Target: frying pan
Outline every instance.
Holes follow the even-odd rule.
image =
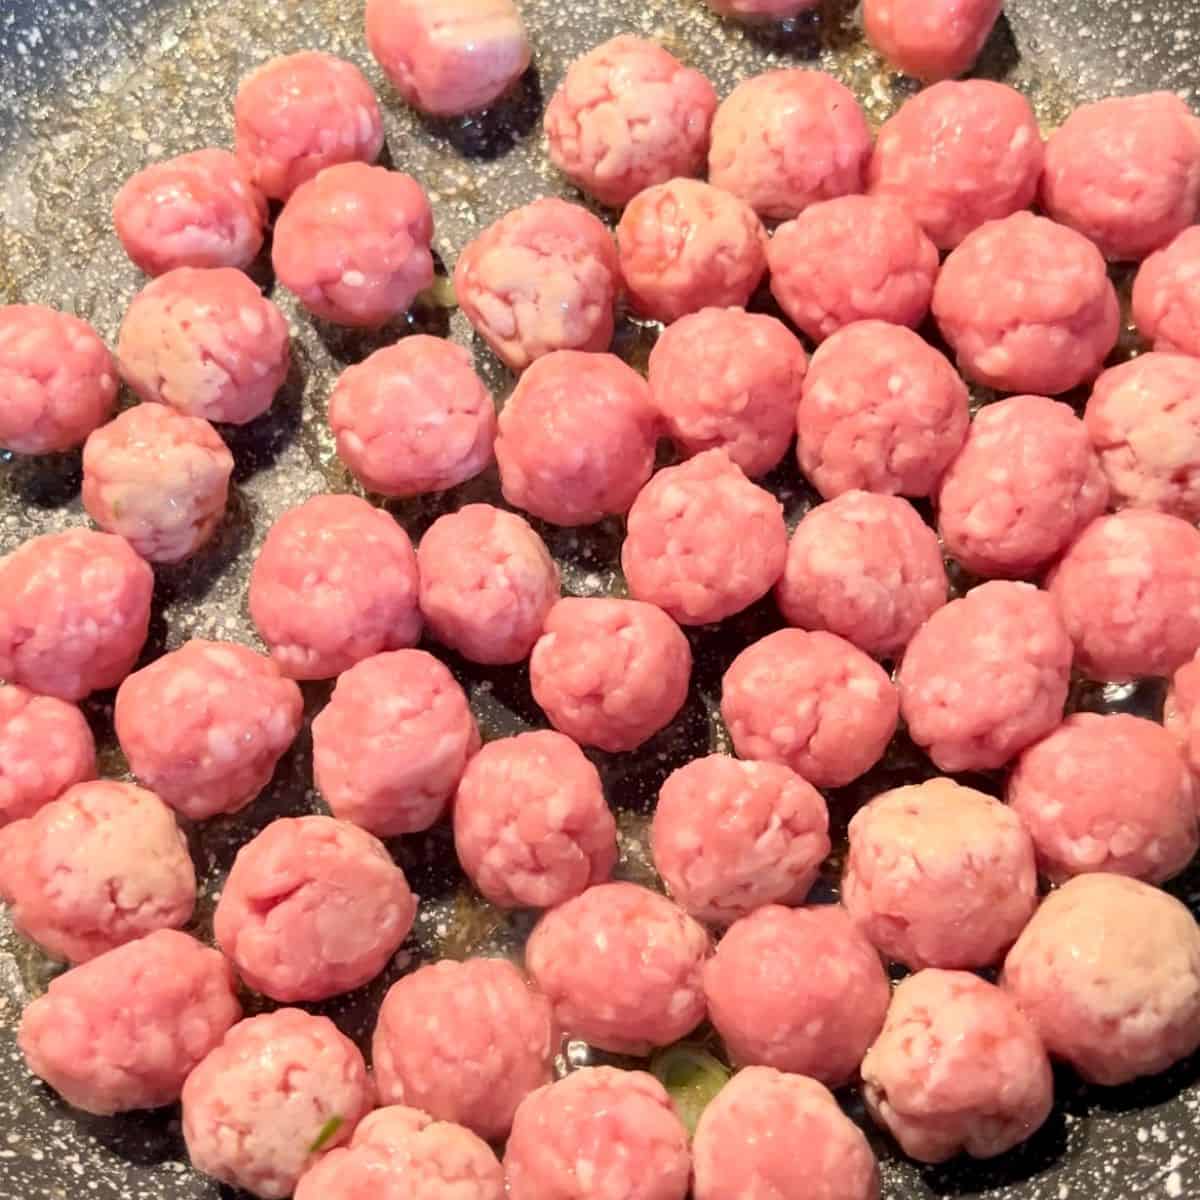
[[[511,208],[545,194],[571,194],[546,161],[538,127],[543,102],[573,58],[619,31],[654,37],[711,77],[724,95],[746,75],[789,63],[830,69],[854,88],[875,124],[890,114],[914,86],[884,70],[862,41],[851,2],[830,0],[812,17],[756,31],[722,23],[696,0],[521,0],[535,46],[535,66],[514,95],[488,116],[457,121],[424,121],[398,103],[364,50],[358,0],[4,0],[0,8],[0,302],[50,303],[89,318],[112,343],[126,302],[143,283],[110,232],[109,204],[123,178],[152,159],[230,140],[233,85],[246,70],[273,54],[322,47],[363,65],[384,100],[390,160],[420,178],[431,194],[439,226],[435,246],[446,265],[477,230]],[[247,571],[270,523],[285,509],[322,490],[357,490],[337,461],[325,423],[325,401],[335,374],[379,346],[418,328],[472,345],[491,386],[503,397],[513,384],[455,310],[427,303],[400,326],[369,336],[312,324],[276,291],[295,332],[295,369],[271,413],[244,430],[225,430],[237,463],[231,513],[215,542],[192,563],[157,570],[155,616],[145,660],[196,636],[256,643],[244,602]],[[1092,1090],[1060,1071],[1055,1115],[1030,1144],[992,1163],[918,1168],[877,1136],[849,1094],[845,1105],[876,1141],[889,1200],[984,1195],[999,1200],[1122,1200],[1200,1196],[1200,1060],[1191,1060],[1162,1077],[1120,1089]],[[209,1200],[237,1195],[188,1168],[176,1109],[99,1120],[73,1112],[26,1072],[13,1040],[21,1009],[59,969],[18,940],[0,917],[0,1200]],[[1012,0],[977,71],[1021,87],[1048,129],[1083,99],[1155,88],[1175,89],[1189,99],[1200,35],[1200,9],[1190,0],[1157,0],[1140,8],[1109,0]],[[716,630],[690,633],[698,667],[692,697],[677,722],[636,755],[594,756],[619,817],[622,877],[654,884],[643,833],[659,784],[672,769],[692,757],[729,746],[715,711],[721,673],[743,646],[781,625],[769,601]],[[531,918],[497,913],[464,887],[446,829],[391,845],[424,902],[414,934],[387,974],[362,991],[318,1007],[363,1045],[389,982],[420,961],[476,953],[519,954]],[[277,816],[316,810],[307,726],[266,794],[246,813],[190,833],[203,892],[194,929],[208,937],[213,902],[238,846]],[[78,454],[28,461],[0,458],[0,554],[35,535],[81,523]],[[542,724],[524,669],[486,670],[449,658],[488,737]],[[618,522],[582,531],[543,530],[573,595],[621,594]],[[865,796],[933,774],[929,763],[901,736],[871,776],[830,798],[838,834]],[[473,500],[500,500],[491,473],[443,497],[391,507],[415,537],[439,514]],[[1074,707],[1158,714],[1161,685],[1132,688],[1076,687]],[[112,696],[103,694],[84,705],[97,734],[105,775],[127,771],[112,734]],[[815,499],[790,463],[769,480],[794,521]],[[616,349],[637,366],[644,364],[654,332],[625,319]],[[1172,885],[1194,911],[1200,910],[1200,870]],[[329,686],[305,685],[308,719],[326,702]],[[837,853],[816,898],[836,898]],[[587,1047],[571,1045],[563,1066],[587,1061]],[[998,776],[969,781],[996,793]]]

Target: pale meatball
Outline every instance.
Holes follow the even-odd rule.
[[[1003,8],[1002,0],[871,0],[865,0],[863,11],[864,28],[870,43],[892,67],[927,82],[953,78],[967,72],[976,61]]]
[[[1189,227],[1167,245],[1146,258],[1135,277],[1132,294],[1132,314],[1139,333],[1156,351],[1182,353],[1200,357],[1200,289],[1196,285],[1200,272],[1200,229]]]
[[[1174,674],[1165,701],[1163,720],[1167,731],[1171,734],[1193,775],[1200,776],[1200,662],[1194,659],[1181,666]],[[3,707],[3,690],[0,688],[0,711]],[[1200,781],[1193,786],[1200,787]]]
[[[719,14],[751,21],[764,20],[786,20],[817,7],[819,0],[705,0],[709,7]]]

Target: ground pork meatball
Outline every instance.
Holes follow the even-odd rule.
[[[474,371],[471,352],[445,339],[417,334],[374,352],[364,361],[348,368],[339,378],[329,399],[328,416],[339,456],[369,491],[392,497],[406,498],[450,489],[482,472],[492,462],[496,428],[495,406],[490,392]]]
[[[520,372],[536,359],[557,350],[606,351],[612,341],[620,273],[616,245],[608,228],[588,210],[557,198],[543,198],[511,212],[483,231],[461,252],[453,277],[458,303],[476,331],[508,367]]]
[[[270,60],[241,80],[235,102],[235,134],[237,155],[259,189],[272,199],[286,201],[298,187],[327,167],[353,161],[376,162],[384,143],[382,115],[370,83],[354,64],[327,53],[306,51]]]
[[[121,378],[142,400],[164,403],[186,415],[240,426],[264,414],[288,376],[290,364],[289,332],[284,316],[244,273],[231,269],[201,270],[180,267],[151,282],[134,299],[124,317],[117,344]]]
[[[216,907],[214,922],[215,939],[250,988],[280,1002],[317,1001],[361,987],[380,973],[407,936],[418,905],[402,872],[379,841],[359,827],[324,816],[276,819],[239,850]]]
[[[1053,1080],[1047,1054],[1032,1023],[1004,991],[968,972],[927,969],[902,981],[895,990],[884,1030],[863,1061],[864,1099],[873,1118],[890,1131],[908,1156],[927,1163],[941,1163],[963,1152],[975,1158],[993,1158],[1032,1136],[1048,1118],[1053,1104]]]
[[[1200,929],[1184,904],[1155,887],[1124,876],[1096,873],[1074,878],[1049,895],[1007,956],[1001,982],[1032,1021],[1051,1056],[1067,1061],[1089,1082],[1111,1087],[1161,1072],[1200,1047]]]
[[[0,393],[5,397],[0,409],[0,447],[18,454],[43,454],[73,449],[109,418],[115,406],[118,385],[116,365],[105,344],[87,323],[66,313],[35,305],[0,305]]]
[[[561,1042],[549,1002],[527,982],[519,970],[506,960],[474,957],[463,961],[445,960],[422,967],[398,980],[389,990],[380,1009],[373,1040],[373,1060],[381,1103],[416,1106],[438,1120],[458,1122],[489,1141],[505,1138],[521,1100],[554,1078],[553,1061]],[[446,1039],[446,1029],[454,1029],[454,1039]]]
[[[534,929],[526,948],[526,965],[535,984],[551,1002],[562,1030],[602,1050],[642,1056],[653,1048],[668,1045],[692,1032],[706,1016],[701,971],[711,948],[706,930],[676,905],[659,894],[627,882],[600,884],[548,912]]]
[[[62,700],[79,700],[93,692],[115,687],[131,672],[147,638],[154,578],[151,569],[122,538],[78,528],[32,538],[0,560],[0,679]]]
[[[690,1164],[687,1133],[661,1083],[647,1072],[595,1067],[578,1070],[532,1094],[518,1109],[504,1159],[511,1200],[684,1200],[689,1188]]]
[[[819,0],[705,0],[709,7],[720,14],[751,21],[760,20],[786,20],[817,7]]]
[[[469,763],[454,799],[453,812],[455,847],[464,871],[484,897],[501,908],[544,908],[558,905],[609,878],[617,859],[616,826],[605,797],[598,772],[572,739],[553,731],[536,731],[490,742]]]
[[[870,43],[891,66],[902,72],[927,82],[951,79],[968,71],[976,61],[1003,8],[1003,0],[922,0],[918,4],[900,0],[865,0],[863,11],[864,28]]]
[[[459,782],[467,762],[480,748],[480,736],[464,692],[444,664],[421,650],[401,650],[365,659],[339,677],[330,703],[313,721],[314,778],[334,816],[354,822],[381,838],[426,830],[441,817]]]
[[[1084,425],[1068,405],[1038,396],[1017,396],[984,406],[974,417],[962,450],[945,474],[938,495],[938,525],[947,552],[971,573],[985,577],[1020,578],[1037,574],[1059,556],[1087,524],[1105,511],[1110,490]]]
[[[863,191],[872,141],[866,120],[853,93],[829,74],[811,69],[778,69],[742,81],[718,108],[712,127],[709,174],[712,184],[743,199],[764,219],[788,220],[816,202]]]
[[[159,930],[108,952],[52,980],[46,993],[25,1008],[17,1039],[31,1071],[46,1082],[72,1106],[99,1116],[175,1103],[192,1068],[213,1049],[241,1015],[231,970],[223,955],[176,930]]]
[[[1200,229],[1189,227],[1165,247],[1146,258],[1135,278],[1132,294],[1132,312],[1135,323],[1142,336],[1155,350],[1200,356],[1200,289],[1195,285],[1200,273]]]
[[[1176,742],[1192,773],[1200,777],[1200,661],[1194,659],[1178,669],[1174,674],[1166,697],[1163,717],[1165,726]],[[0,713],[4,706],[3,689],[0,689]],[[1200,787],[1200,780],[1195,786]]]
[[[495,450],[504,497],[510,504],[555,525],[587,525],[628,510],[653,471],[659,426],[647,382],[635,371],[615,356],[559,350],[538,361],[524,374],[501,413]]]

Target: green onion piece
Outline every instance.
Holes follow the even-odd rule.
[[[438,275],[430,287],[421,292],[417,298],[416,304],[426,307],[448,309],[456,308],[458,304],[453,279],[448,276]]]
[[[695,1045],[679,1044],[659,1052],[651,1062],[651,1070],[668,1092],[678,1115],[690,1134],[694,1134],[700,1116],[731,1076],[730,1070],[710,1053]]]
[[[344,1118],[340,1115],[334,1115],[328,1119],[322,1127],[316,1138],[309,1147],[309,1153],[316,1153],[320,1151],[333,1139],[344,1124]]]

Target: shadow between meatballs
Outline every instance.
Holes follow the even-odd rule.
[[[539,127],[543,108],[543,93],[539,69],[535,65],[530,67],[511,89],[485,112],[450,118],[425,115],[421,117],[421,123],[430,134],[449,143],[457,153],[468,159],[493,161],[506,155],[521,141]]]

